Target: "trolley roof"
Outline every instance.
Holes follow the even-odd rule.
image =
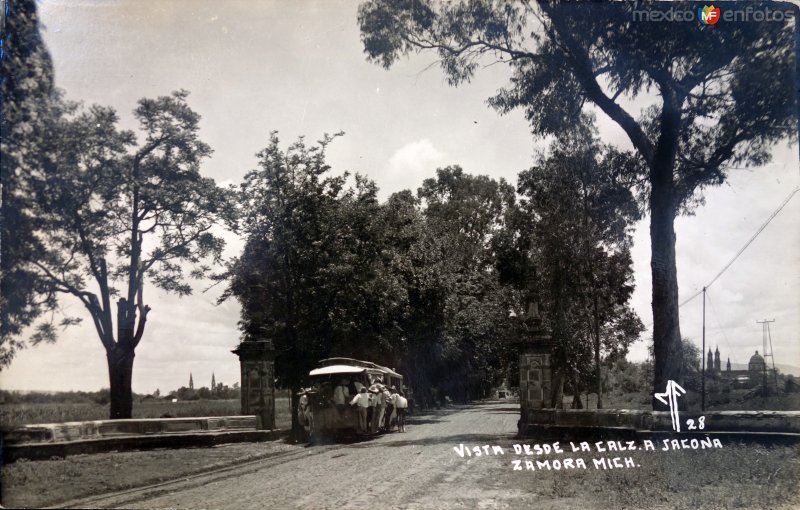
[[[371,362],[346,358],[330,358],[320,361],[320,367],[311,371],[309,375],[312,376],[333,374],[358,373],[362,373],[367,372],[373,374],[378,373],[387,374],[399,378],[403,377],[391,369]]]
[[[359,367],[350,365],[332,365],[328,366],[311,370],[309,376],[314,376],[336,374],[347,374],[362,373],[366,371],[367,369],[363,367]]]

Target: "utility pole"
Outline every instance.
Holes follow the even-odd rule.
[[[772,362],[773,374],[776,374],[775,369],[773,352],[772,351],[771,334],[769,324],[775,322],[775,319],[770,320],[766,319],[762,321],[755,321],[759,324],[762,324],[762,339],[763,349],[762,349],[764,361],[763,370],[763,380],[765,396],[768,394],[767,373],[766,362],[767,362],[766,358],[769,356]],[[775,375],[775,385],[777,391],[777,378]]]
[[[602,376],[600,360],[600,334],[599,321],[598,298],[598,292],[595,286],[594,297],[594,311],[595,361],[597,373],[597,409],[602,409]]]
[[[705,330],[706,332],[705,320],[706,287],[703,287],[703,303],[702,326],[702,339],[701,362],[702,375],[701,404],[701,409],[704,413],[705,409],[705,339]]]

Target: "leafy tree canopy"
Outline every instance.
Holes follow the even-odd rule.
[[[39,21],[35,0],[23,0],[5,4],[3,45],[0,63],[0,187],[2,191],[2,209],[0,213],[0,369],[10,363],[17,349],[24,347],[19,335],[42,314],[47,305],[42,300],[42,284],[27,264],[39,254],[40,247],[32,233],[37,229],[37,219],[31,215],[27,190],[29,174],[40,169],[42,144],[46,135],[46,126],[59,97],[53,85],[53,68],[50,56],[39,33]]]
[[[185,90],[167,96],[140,100],[134,114],[140,125],[141,134],[117,129],[118,118],[114,109],[95,105],[85,109],[74,103],[61,103],[59,114],[50,119],[39,147],[42,166],[31,170],[28,182],[28,214],[37,220],[34,238],[40,250],[28,260],[26,267],[41,282],[42,306],[56,312],[61,294],[73,295],[86,307],[108,356],[111,394],[111,414],[114,418],[131,416],[130,381],[134,352],[144,333],[149,308],[144,299],[145,281],[182,296],[192,293],[186,277],[199,277],[209,270],[204,261],[219,261],[224,243],[211,229],[229,210],[226,192],[200,173],[200,164],[212,151],[198,136],[200,116],[187,105]],[[40,323],[32,337],[33,343],[56,340],[56,331],[52,321]],[[60,325],[76,324],[76,318],[64,317]],[[111,301],[118,298],[115,322]]]
[[[523,108],[535,136],[563,133],[581,122],[586,106],[591,104],[615,122],[627,135],[641,164],[637,187],[650,212],[653,325],[655,348],[655,388],[663,388],[668,379],[682,381],[674,218],[680,211],[688,212],[701,201],[704,188],[723,183],[730,168],[743,165],[762,165],[769,160],[771,145],[783,139],[796,139],[796,104],[794,24],[798,8],[780,4],[793,12],[766,21],[766,2],[748,3],[747,8],[762,15],[705,27],[693,22],[648,22],[643,17],[676,9],[693,11],[697,4],[686,2],[531,3],[476,0],[441,3],[425,0],[369,0],[360,6],[358,20],[367,60],[388,68],[400,58],[413,52],[434,51],[450,85],[466,83],[486,64],[506,62],[512,74],[508,84],[488,102],[501,113]]]

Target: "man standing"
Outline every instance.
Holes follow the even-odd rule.
[[[372,417],[371,428],[372,433],[377,433],[379,428],[382,423],[385,406],[385,399],[383,391],[385,389],[379,378],[370,389],[373,394],[373,398],[375,405]]]
[[[401,432],[405,432],[404,428],[407,409],[408,407],[408,402],[404,395],[402,391],[400,391],[395,400],[395,405],[397,416],[397,420],[398,430]]]
[[[392,414],[394,410],[397,395],[397,391],[395,386],[391,386],[391,391],[385,390],[386,402],[386,407],[384,425],[384,430],[390,431]]]
[[[349,404],[357,406],[358,416],[358,422],[357,427],[359,433],[367,433],[367,414],[370,398],[365,387],[362,387],[360,393],[355,396]]]
[[[306,388],[301,388],[300,392],[298,392],[299,398],[297,411],[298,415],[298,421],[306,430],[308,433],[308,420],[307,420],[309,404],[309,400]]]

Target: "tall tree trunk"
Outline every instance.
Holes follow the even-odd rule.
[[[135,353],[131,350],[129,350],[116,346],[113,350],[107,353],[110,387],[110,419],[128,419],[132,417],[132,370]]]
[[[596,288],[594,290],[594,325],[595,361],[597,376],[596,382],[597,400],[597,409],[602,409],[602,374],[600,360],[600,334],[599,321],[598,298],[598,292]]]
[[[132,419],[132,370],[135,351],[134,329],[136,318],[136,307],[125,298],[121,298],[118,303],[117,324],[117,342],[107,352],[107,358],[109,370],[110,392],[110,419]]]
[[[682,350],[679,322],[679,306],[676,260],[674,223],[676,212],[673,175],[674,155],[668,152],[668,145],[677,146],[677,139],[663,141],[658,145],[665,150],[657,152],[651,167],[650,228],[651,248],[652,296],[654,352],[655,363],[653,392],[664,392],[670,379],[682,384],[681,370]],[[668,410],[666,406],[653,397],[653,410]],[[662,127],[662,134],[669,131]]]

